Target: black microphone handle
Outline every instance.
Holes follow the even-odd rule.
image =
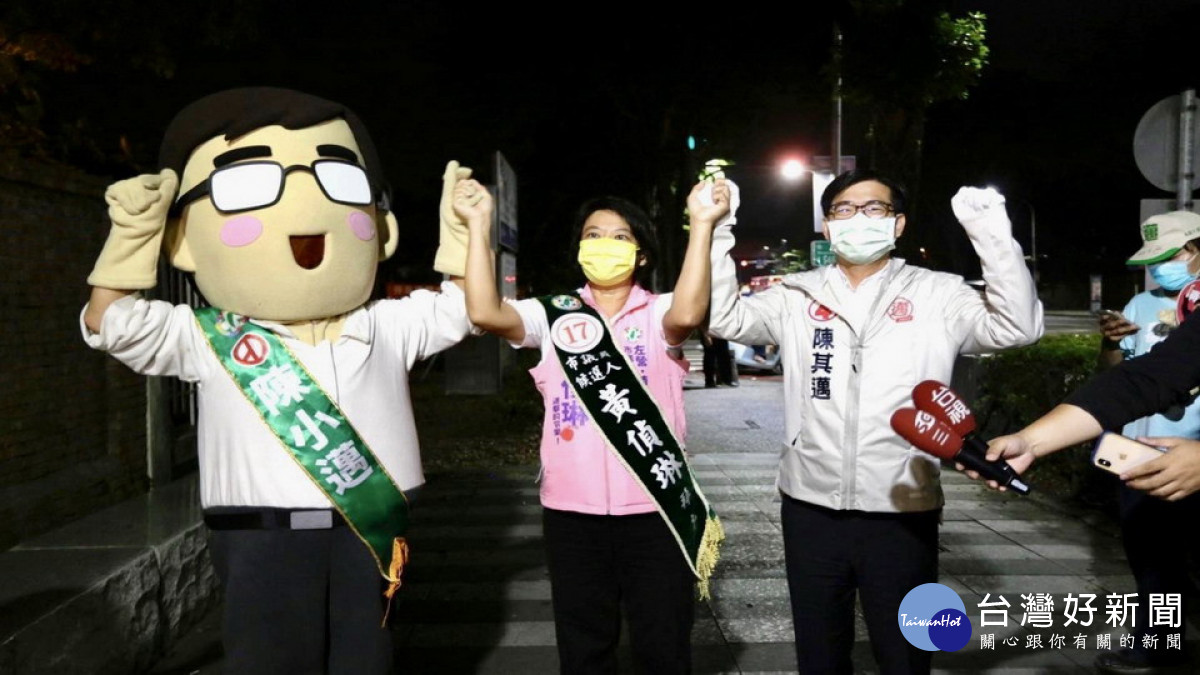
[[[1000,485],[1006,487],[1020,494],[1026,494],[1030,491],[1028,485],[1021,480],[1015,470],[1003,459],[991,462],[986,459],[987,446],[975,434],[969,434],[964,440],[963,447],[955,456],[954,461],[960,463],[969,470],[975,471],[988,480],[994,480]]]
[[[973,431],[963,436],[963,446],[960,452],[969,452],[977,456],[982,459],[986,458],[987,450],[987,444],[980,439]]]

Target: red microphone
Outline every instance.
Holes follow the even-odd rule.
[[[947,385],[933,380],[926,380],[915,386],[912,392],[912,399],[917,409],[928,413],[946,424],[958,435],[967,438],[976,430],[976,425],[974,415],[963,399]]]
[[[912,397],[916,408],[930,414],[948,426],[963,439],[964,451],[973,453],[983,459],[987,454],[987,443],[976,434],[976,423],[974,415],[964,400],[946,384],[932,380],[927,380],[914,387]]]
[[[1183,287],[1179,293],[1177,299],[1177,313],[1176,311],[1177,324],[1181,323],[1200,306],[1200,279],[1192,282]]]
[[[956,462],[988,479],[1021,494],[1028,494],[1030,487],[1019,479],[1017,472],[1004,460],[988,461],[985,457],[963,449],[963,438],[949,426],[929,413],[911,408],[901,408],[891,416],[891,427],[903,438],[919,449],[941,459]]]

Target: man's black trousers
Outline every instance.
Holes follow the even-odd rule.
[[[799,673],[853,673],[851,654],[854,642],[854,613],[856,590],[861,603],[875,660],[882,674],[929,674],[932,654],[908,644],[898,625],[898,609],[905,595],[918,585],[937,581],[937,528],[941,510],[913,513],[881,513],[828,509],[782,495],[781,507],[787,572],[794,626]]]

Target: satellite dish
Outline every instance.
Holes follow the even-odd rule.
[[[1133,149],[1136,163],[1143,176],[1151,183],[1162,190],[1176,192],[1178,184],[1179,131],[1182,95],[1173,95],[1159,101],[1143,115],[1135,131]],[[1200,115],[1194,115],[1193,120],[1193,139],[1200,138]],[[1200,186],[1200,176],[1194,176],[1190,187],[1193,191]]]

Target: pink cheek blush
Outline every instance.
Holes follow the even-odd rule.
[[[347,222],[351,230],[357,238],[363,241],[371,241],[375,236],[375,228],[372,219],[366,214],[357,211],[348,215]]]
[[[223,225],[220,232],[220,239],[222,243],[230,247],[241,247],[251,244],[261,236],[264,228],[262,222],[254,216],[239,216],[226,221]]]

